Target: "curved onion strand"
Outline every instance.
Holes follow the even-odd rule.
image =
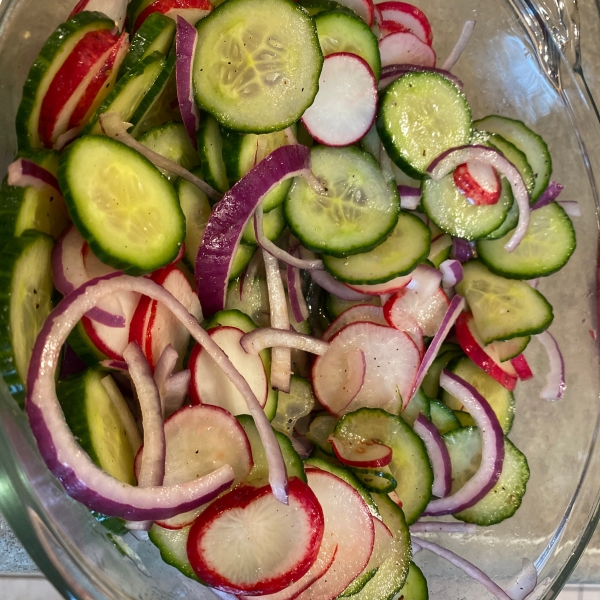
[[[467,20],[464,25],[460,35],[453,49],[442,66],[442,70],[451,70],[456,63],[469,42],[473,31],[476,24],[476,20]]]
[[[329,343],[314,337],[296,332],[291,330],[283,330],[272,328],[258,328],[244,335],[241,339],[241,345],[248,354],[256,355],[266,348],[278,347],[283,347],[305,351],[313,354],[322,355],[329,349]]]

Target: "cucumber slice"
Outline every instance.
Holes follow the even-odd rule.
[[[529,335],[524,337],[519,337],[504,341],[496,341],[492,343],[500,361],[504,362],[516,357],[524,351],[528,345],[531,338]]]
[[[454,364],[449,365],[449,370],[460,377],[475,388],[488,402],[496,415],[505,434],[509,433],[513,423],[515,411],[515,398],[513,393],[504,387],[481,369],[467,357],[459,358]],[[461,424],[465,424],[455,412],[464,410],[462,402],[444,390],[443,400],[448,407],[454,411]]]
[[[256,277],[250,286],[245,282],[243,297],[240,288],[241,284],[240,280],[236,280],[230,283],[227,294],[225,309],[237,309],[246,314],[260,327],[270,327],[270,316],[267,285],[264,277]]]
[[[424,392],[422,388],[419,388],[405,409],[401,413],[400,415],[406,423],[412,427],[419,414],[422,414],[426,417],[431,420],[431,415],[430,400]]]
[[[286,223],[284,218],[282,206],[280,206],[263,215],[263,229],[265,237],[269,240],[274,241],[280,237],[286,227]],[[257,241],[254,229],[254,220],[252,217],[242,232],[242,241],[247,244],[252,245],[257,245]]]
[[[505,437],[505,457],[501,474],[497,483],[487,495],[472,507],[461,512],[453,515],[457,519],[482,526],[488,526],[496,524],[514,515],[521,504],[530,475],[530,472],[526,457],[519,451],[509,439]],[[458,491],[468,479],[472,477],[478,468],[481,461],[481,441],[479,432],[476,427],[465,427],[444,435],[444,440],[449,451],[452,467],[452,493]]]
[[[332,320],[336,318],[349,308],[353,306],[365,304],[381,306],[381,301],[379,296],[376,296],[369,300],[355,301],[349,301],[341,299],[329,293],[326,300],[326,309],[329,316]]]
[[[278,403],[276,415],[272,422],[274,428],[282,432],[292,435],[297,421],[311,412],[315,405],[315,397],[310,382],[294,374],[291,378],[290,389],[289,393],[279,391],[278,398]]]
[[[399,199],[396,188],[387,183],[373,157],[355,147],[333,148],[318,146],[311,150],[312,171],[328,191],[324,194],[317,194],[303,178],[296,178],[284,204],[284,214],[290,228],[306,247],[316,252],[325,252],[331,256],[342,257],[371,250],[381,243],[397,224],[399,212]]]
[[[131,45],[119,71],[119,77],[121,77],[130,70],[141,60],[155,52],[159,52],[166,56],[168,55],[174,40],[176,31],[176,25],[174,20],[158,12],[150,14],[132,38]]]
[[[52,187],[46,186],[40,188],[9,186],[6,177],[0,190],[0,239],[7,240],[21,235],[25,230],[32,229],[45,233],[57,239],[69,222],[69,215],[62,195]],[[20,151],[16,158],[25,158],[43,167],[56,176],[57,172],[59,153],[48,150],[30,150]]]
[[[25,400],[27,372],[34,343],[43,324],[52,309],[52,295],[54,290],[51,268],[51,253],[54,244],[52,238],[40,232],[26,231],[21,237],[12,239],[2,252],[2,270],[0,274],[0,334],[3,341],[0,347],[0,372],[14,398],[22,406]]]
[[[482,239],[490,240],[494,240],[503,237],[509,231],[515,228],[518,222],[519,212],[518,206],[516,202],[513,203],[507,214],[505,219],[501,226],[487,235]]]
[[[323,56],[327,56],[334,53],[346,52],[354,54],[364,59],[371,69],[377,82],[379,81],[381,70],[381,62],[377,38],[365,22],[358,16],[335,10],[334,11],[322,12],[314,19]]]
[[[362,284],[374,284],[386,282],[398,276],[410,273],[422,260],[428,256],[430,250],[431,230],[418,217],[406,212],[401,212],[396,226],[384,242],[369,252],[358,254],[344,258],[336,258],[323,255],[323,261],[326,269],[338,279],[347,283]]]
[[[387,494],[395,490],[397,486],[397,482],[391,474],[385,471],[369,469],[361,469],[353,468],[352,472],[359,481],[363,484],[367,491],[383,494]]]
[[[463,355],[462,349],[456,344],[444,343],[440,348],[437,356],[431,365],[422,383],[422,388],[425,394],[430,398],[437,398],[439,391],[439,379],[442,371],[452,358]]]
[[[506,179],[502,178],[502,193],[497,203],[493,205],[472,205],[458,189],[454,183],[453,174],[450,174],[438,181],[429,179],[422,182],[422,206],[428,217],[443,231],[453,236],[471,240],[480,239],[493,232],[501,226],[505,220],[513,203],[513,195],[510,185]]]
[[[306,435],[307,439],[310,441],[326,455],[333,457],[334,453],[331,443],[328,440],[329,436],[334,432],[337,421],[335,417],[327,414],[323,414],[316,417],[311,423],[310,428]]]
[[[183,124],[176,122],[172,122],[152,128],[139,138],[140,143],[186,169],[190,170],[200,164],[197,152],[194,149]],[[168,180],[172,182],[179,177],[166,170],[159,169]]]
[[[402,600],[427,600],[429,599],[427,582],[421,570],[414,562],[411,562],[409,568],[408,574],[404,585],[401,590],[401,596]]]
[[[221,5],[197,24],[198,38],[192,74],[197,103],[216,118],[223,126],[239,131],[259,133],[281,130],[297,121],[312,103],[316,95],[323,59],[313,20],[291,0],[231,0]]]
[[[75,15],[65,23],[61,24],[45,43],[30,70],[24,86],[22,99],[17,113],[16,122],[17,137],[19,149],[30,148],[37,148],[42,146],[38,133],[39,118],[42,102],[50,85],[58,71],[77,43],[88,33],[95,30],[114,28],[114,22],[101,13],[85,11]]]
[[[453,412],[448,407],[437,400],[431,400],[430,403],[431,418],[432,422],[438,430],[441,435],[448,433],[461,427],[459,420]]]
[[[81,446],[96,465],[115,478],[130,485],[135,485],[134,464],[134,455],[126,431],[119,414],[101,382],[107,373],[99,369],[90,369],[73,376],[59,382],[55,388],[68,425]]]
[[[422,441],[402,419],[379,409],[362,408],[343,417],[336,426],[334,435],[344,441],[351,439],[375,440],[392,448],[393,453],[392,460],[388,467],[392,475],[398,482],[396,492],[400,498],[404,514],[409,525],[416,521],[427,505],[431,497],[431,488],[433,480],[433,473],[425,447]]]
[[[503,247],[513,233],[511,231],[498,240],[481,240],[477,245],[478,256],[490,270],[498,275],[516,279],[531,279],[552,274],[562,268],[574,252],[576,245],[576,237],[572,222],[562,207],[555,201],[546,206],[532,211],[527,232],[517,248],[509,254]]]
[[[108,358],[108,356],[101,352],[92,341],[89,337],[81,321],[79,321],[68,337],[67,342],[80,359],[89,367],[97,367],[99,362]]]
[[[174,189],[151,162],[124,144],[104,136],[85,136],[73,142],[61,157],[58,176],[72,219],[96,256],[103,262],[128,273],[137,275],[153,271],[174,260],[185,237],[185,219]]]
[[[198,133],[198,149],[201,165],[203,178],[212,187],[223,193],[229,190],[229,184],[227,178],[223,156],[223,141],[218,123],[212,116],[206,115],[201,121]]]
[[[463,279],[456,287],[458,293],[465,297],[474,317],[476,327],[485,345],[497,340],[505,340],[539,333],[548,328],[553,319],[552,307],[542,294],[525,282],[503,278],[490,272],[480,261],[472,260],[463,265]]]
[[[543,139],[529,128],[523,122],[496,115],[492,115],[476,121],[473,125],[479,129],[500,135],[507,141],[524,153],[533,172],[535,184],[531,193],[531,202],[536,201],[548,185],[552,171],[552,160],[547,146]]]
[[[235,309],[218,311],[211,319],[203,324],[203,327],[207,330],[220,326],[225,326],[234,327],[246,333],[250,332],[257,328],[257,327],[250,317],[239,310]]]
[[[388,86],[381,97],[377,123],[377,130],[388,155],[407,175],[420,180],[425,177],[427,168],[435,158],[447,150],[468,143],[471,137],[472,120],[470,108],[463,93],[458,90],[448,79],[438,74],[429,72],[413,72],[399,78]]]
[[[159,549],[162,560],[177,569],[186,576],[202,584],[190,564],[187,553],[187,542],[191,525],[178,529],[167,529],[154,524],[150,530],[148,535],[151,542]]]
[[[476,426],[476,424],[472,416],[467,412],[459,410],[453,410],[453,412],[459,422],[461,427]]]

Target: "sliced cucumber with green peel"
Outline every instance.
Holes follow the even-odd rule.
[[[460,424],[461,427],[476,426],[476,422],[473,418],[468,412],[459,410],[454,410],[452,411]]]
[[[517,337],[510,340],[502,341],[495,341],[493,345],[500,361],[504,362],[516,357],[524,351],[528,345],[531,339],[531,336],[525,336],[523,337]]]
[[[392,475],[398,483],[396,491],[402,502],[402,508],[409,525],[416,522],[431,498],[431,488],[433,481],[433,474],[430,462],[423,442],[403,420],[380,409],[363,408],[343,416],[335,428],[334,435],[343,441],[350,439],[372,440],[392,448],[392,460],[388,467]]]
[[[59,382],[56,387],[56,392],[67,422],[79,444],[87,453],[95,464],[107,473],[124,483],[135,486],[134,463],[134,454],[121,417],[101,382],[107,373],[99,369],[90,369],[73,376]]]
[[[439,350],[437,355],[428,370],[423,380],[422,387],[425,394],[430,398],[437,398],[439,391],[439,379],[442,371],[451,359],[463,355],[463,351],[457,344],[447,343],[443,343]]]
[[[306,437],[310,441],[324,453],[329,456],[334,456],[334,452],[331,444],[328,440],[329,436],[334,432],[337,421],[336,417],[326,414],[322,414],[313,419]]]
[[[395,228],[385,241],[369,252],[354,255],[344,258],[337,258],[323,255],[323,261],[326,269],[338,279],[347,283],[362,284],[374,284],[386,282],[398,276],[410,273],[422,260],[428,256],[430,248],[431,230],[418,217],[406,212],[401,212]]]
[[[240,288],[241,284],[240,280],[232,281],[229,285],[226,300],[226,304],[225,309],[237,309],[246,314],[260,327],[270,327],[270,316],[267,285],[264,277],[255,277],[251,283],[245,281],[242,295]]]
[[[247,245],[247,244],[240,243],[236,251],[230,270],[229,277],[229,281],[232,281],[239,277],[244,270],[249,264],[257,249],[256,246]]]
[[[461,427],[460,423],[458,419],[451,409],[450,409],[444,404],[438,400],[430,400],[431,421],[442,436],[445,434]]]
[[[74,141],[61,157],[58,176],[72,220],[97,257],[103,262],[128,273],[137,275],[153,271],[175,259],[185,238],[185,218],[173,187],[154,165],[139,153],[122,143],[104,136],[85,136]]]
[[[197,136],[198,144],[198,151],[204,180],[212,187],[223,193],[229,190],[230,186],[227,177],[225,165],[223,157],[223,141],[220,129],[216,120],[211,115],[205,115],[201,120]]]
[[[360,17],[343,12],[335,10],[320,13],[314,19],[321,48],[324,56],[336,53],[345,52],[357,55],[364,59],[371,69],[377,82],[381,73],[381,62],[377,38],[366,23]]]
[[[296,178],[284,204],[284,214],[292,232],[300,239],[304,246],[316,252],[324,252],[331,256],[342,257],[371,250],[381,243],[394,228],[398,220],[399,210],[399,198],[395,186],[390,186],[383,176],[378,164],[371,155],[355,147],[335,148],[317,146],[311,149],[312,171],[325,187],[327,193],[319,194],[302,178]]]
[[[548,185],[552,171],[552,160],[547,145],[541,137],[520,121],[496,115],[492,115],[476,121],[473,125],[479,129],[500,135],[507,141],[524,153],[532,170],[535,184],[530,194],[532,203],[538,199]]]
[[[191,526],[184,527],[180,529],[167,529],[154,524],[148,534],[150,540],[159,550],[163,561],[169,565],[177,569],[186,576],[201,583],[194,571],[189,561],[187,553],[187,543]]]
[[[20,236],[25,230],[32,229],[45,233],[57,239],[69,222],[69,215],[63,197],[57,190],[50,186],[44,186],[39,188],[31,186],[24,187],[10,186],[6,177],[0,190],[0,239],[7,240],[11,238]],[[49,150],[35,149],[29,149],[19,152],[16,159],[23,158],[31,161],[44,168],[55,176],[57,172],[59,153]]]
[[[363,469],[353,468],[352,472],[355,476],[365,487],[368,491],[383,494],[387,494],[395,490],[397,486],[397,482],[391,474],[385,471],[373,469]]]
[[[406,407],[400,414],[404,421],[412,427],[419,414],[422,414],[429,419],[431,419],[431,415],[430,400],[424,392],[422,388],[419,388]]]
[[[327,12],[335,10],[340,12],[344,12],[351,15],[356,15],[356,13],[349,8],[332,0],[299,0],[298,4],[304,8],[312,17],[323,12]]]
[[[549,327],[553,319],[552,307],[542,294],[525,282],[501,277],[492,273],[479,260],[471,260],[463,265],[463,279],[456,287],[457,292],[465,298],[473,314],[476,328],[484,343],[488,344],[496,340],[505,340],[540,333]]]
[[[65,60],[69,56],[76,45],[87,33],[101,29],[107,29],[112,30],[115,26],[114,22],[101,13],[85,11],[77,14],[59,26],[53,34],[48,38],[31,68],[24,86],[22,98],[17,114],[16,121],[17,136],[19,149],[42,147],[38,132],[40,111],[43,100],[55,76]]]
[[[562,207],[554,201],[547,206],[531,211],[530,221],[525,235],[515,250],[509,253],[503,248],[513,232],[510,232],[498,240],[482,240],[476,244],[479,258],[492,272],[509,278],[522,279],[531,279],[549,275],[561,269],[568,261],[576,247],[576,237],[572,222]]]
[[[2,269],[0,273],[0,331],[2,342],[0,349],[0,373],[14,398],[22,406],[25,399],[27,374],[34,343],[43,324],[52,309],[52,297],[54,289],[51,267],[51,254],[54,243],[50,236],[36,231],[25,231],[22,236],[12,239],[2,252]]]
[[[286,227],[286,222],[284,218],[282,206],[280,206],[263,215],[263,231],[265,236],[268,240],[275,241],[280,237]],[[242,234],[242,241],[247,244],[252,245],[257,245],[257,241],[254,229],[254,219],[251,217]]]
[[[453,83],[441,75],[429,72],[411,72],[399,78],[388,86],[381,96],[377,122],[378,133],[388,155],[406,174],[417,179],[425,178],[427,169],[434,159],[447,150],[470,143],[472,123],[470,108],[463,93],[459,91]]]
[[[313,20],[300,7],[290,0],[228,0],[198,22],[198,38],[192,74],[197,103],[216,118],[221,125],[237,131],[260,133],[281,130],[297,121],[312,103],[317,92],[323,58]]]
[[[519,214],[518,204],[514,202],[509,210],[503,223],[496,229],[487,235],[482,239],[491,240],[498,239],[506,235],[506,233],[515,228],[518,222]]]
[[[119,77],[121,77],[135,66],[138,62],[156,51],[166,56],[168,55],[174,41],[176,30],[176,26],[175,21],[159,12],[155,12],[150,14],[132,38],[130,47],[125,58],[122,63],[119,72]]]
[[[290,385],[290,389],[289,393],[279,391],[278,400],[277,412],[272,422],[274,428],[291,436],[294,432],[294,428],[297,421],[301,418],[309,414],[315,405],[315,398],[312,387],[309,381],[296,375],[292,375]]]
[[[455,185],[452,172],[438,181],[428,179],[422,182],[422,206],[428,217],[443,231],[453,236],[469,240],[481,239],[499,228],[505,220],[514,201],[511,186],[505,178],[501,178],[502,186],[501,195],[497,203],[492,205],[477,205],[471,204]]]
[[[488,526],[496,524],[512,516],[520,506],[526,490],[526,485],[530,476],[530,472],[526,457],[519,451],[509,439],[504,437],[505,456],[499,480],[486,496],[470,508],[453,515],[457,519],[482,526]],[[444,435],[444,439],[450,455],[452,470],[452,486],[451,495],[457,491],[472,477],[479,467],[481,460],[481,440],[479,430],[475,427],[465,427]]]
[[[203,327],[207,330],[220,326],[225,326],[234,327],[246,333],[250,332],[257,328],[256,324],[252,320],[249,316],[237,309],[231,309],[217,312],[208,322],[203,323]]]
[[[89,367],[97,367],[99,362],[108,358],[108,356],[101,352],[92,341],[85,330],[82,321],[79,321],[68,336],[67,342],[72,349],[83,362]]]
[[[400,598],[403,600],[429,600],[428,588],[426,579],[421,570],[414,562],[411,562],[409,568],[408,574],[405,583],[400,592]]]
[[[381,306],[381,301],[378,295],[369,300],[357,301],[349,301],[341,299],[334,295],[328,293],[326,301],[326,309],[329,316],[333,319],[337,318],[342,313],[350,307],[363,304],[369,304],[377,306]]]

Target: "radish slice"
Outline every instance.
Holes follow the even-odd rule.
[[[374,6],[372,0],[341,0],[337,3],[350,9],[364,20],[369,27],[372,26],[374,18]]]
[[[410,398],[412,388],[420,361],[420,352],[408,335],[389,327],[384,327],[371,323],[358,322],[350,324],[336,334],[331,340],[329,351],[316,359],[312,369],[313,388],[318,399],[332,414],[346,413],[362,407],[381,408],[397,415],[403,407],[402,400],[406,406]],[[367,367],[363,385],[360,391],[347,407],[340,404],[340,395],[346,382],[347,358],[348,353],[357,349],[363,351],[366,357]]]
[[[464,25],[460,35],[453,49],[441,68],[449,70],[455,65],[470,40],[476,21],[474,20],[467,20]]]
[[[492,205],[497,203],[501,194],[501,182],[499,176],[492,166],[482,163],[474,161],[469,161],[458,166],[453,173],[454,182],[459,191],[474,205]]]
[[[191,374],[190,396],[194,404],[207,404],[222,407],[234,415],[248,414],[248,407],[243,397],[212,357],[199,343],[193,348],[189,361],[189,367]],[[256,397],[261,407],[266,405],[268,390],[268,379],[261,356],[247,354],[242,347],[240,342],[244,336],[244,332],[234,327],[219,327],[209,331],[210,337],[227,355],[235,367],[245,379]]]
[[[380,296],[394,293],[408,285],[412,279],[412,275],[410,273],[409,275],[401,276],[395,278],[385,283],[369,285],[344,284],[349,288],[367,296]]]
[[[533,378],[534,376],[523,354],[519,354],[519,355],[511,359],[510,362],[512,366],[515,370],[519,379],[523,380],[527,380]]]
[[[309,485],[314,492],[323,510],[325,522],[324,540],[338,545],[337,552],[332,565],[325,575],[320,578],[298,596],[298,600],[332,600],[342,593],[351,582],[364,570],[373,552],[375,537],[373,519],[363,499],[354,488],[334,475],[314,468],[309,468],[306,472]]]
[[[387,324],[384,316],[382,307],[370,305],[357,305],[349,308],[339,315],[330,325],[321,338],[328,343],[334,336],[334,335],[349,324],[356,322],[368,322],[386,326]]]
[[[393,536],[388,527],[377,517],[372,517],[375,536],[373,551],[369,562],[362,573],[366,573],[381,566],[387,559],[389,557],[392,550]]]
[[[394,21],[404,26],[420,40],[428,45],[432,44],[433,35],[430,23],[424,13],[415,6],[404,2],[396,1],[387,1],[377,5],[376,10],[381,21]]]
[[[192,567],[201,580],[214,588],[237,594],[263,595],[278,592],[305,575],[316,560],[324,533],[325,523],[324,513],[312,489],[297,478],[292,478],[289,487],[289,506],[282,506],[273,495],[269,486],[258,488],[245,486],[227,494],[212,504],[198,519],[191,528],[187,545],[187,552]]]
[[[69,19],[76,14],[83,11],[94,11],[101,12],[114,21],[119,30],[122,30],[125,21],[127,8],[128,0],[80,0],[70,14]]]
[[[380,38],[382,38],[393,33],[404,32],[410,32],[410,30],[407,26],[392,20],[382,20],[378,25],[380,34]]]
[[[413,426],[414,431],[421,439],[425,445],[433,469],[434,479],[432,486],[432,491],[433,495],[443,499],[451,492],[452,482],[452,472],[450,456],[444,440],[440,435],[437,428],[425,417],[420,412]]]
[[[244,335],[241,341],[241,345],[248,354],[255,355],[267,348],[278,347],[283,347],[300,350],[320,355],[325,354],[329,348],[329,344],[317,338],[289,330],[288,331],[271,328],[258,328]]]
[[[436,61],[436,55],[433,49],[429,45],[422,41],[415,35],[409,32],[399,32],[388,35],[379,41],[379,48],[382,67],[397,64],[406,64],[417,65],[425,67],[435,67]]]
[[[62,195],[57,178],[47,170],[34,162],[23,158],[19,158],[8,166],[8,185],[20,187],[32,187],[39,189],[49,186],[57,191]]]
[[[346,465],[361,468],[378,468],[386,466],[392,461],[392,449],[388,446],[371,441],[368,442],[358,441],[352,444],[345,443],[334,436],[330,436],[329,440],[339,461]]]
[[[440,386],[461,401],[474,420],[481,434],[482,448],[481,464],[473,476],[456,492],[443,498],[432,500],[424,511],[424,515],[437,516],[456,513],[471,507],[484,497],[494,486],[501,475],[505,452],[504,436],[497,417],[486,399],[472,386],[457,376],[444,369],[440,379]]]
[[[339,405],[343,407],[340,411],[346,408],[350,403],[358,394],[361,390],[364,384],[367,365],[366,364],[366,358],[364,352],[359,349],[348,352],[346,357],[347,363],[347,367],[345,373],[345,382],[338,397]]]
[[[445,288],[453,287],[462,281],[464,275],[462,265],[458,260],[449,259],[449,260],[444,261],[440,264],[439,268],[442,274],[442,283]]]
[[[377,109],[377,86],[374,75],[365,60],[354,54],[346,53],[336,53],[325,57],[319,80],[319,90],[312,105],[306,110],[301,121],[313,138],[320,143],[334,147],[347,146],[358,142],[369,130],[374,122]]]

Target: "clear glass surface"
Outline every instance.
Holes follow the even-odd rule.
[[[556,318],[551,329],[563,349],[567,372],[567,393],[564,402],[548,403],[538,399],[548,362],[540,345],[533,341],[526,353],[537,377],[517,388],[517,417],[510,437],[528,458],[532,473],[523,505],[512,519],[468,537],[456,534],[430,537],[474,562],[502,585],[520,570],[523,556],[532,560],[550,584],[544,599],[555,598],[574,568],[599,519],[600,451],[597,446],[599,415],[599,394],[597,324],[597,259],[598,239],[596,175],[600,174],[600,124],[581,67],[579,11],[574,0],[419,0],[418,4],[430,18],[435,36],[434,47],[442,62],[454,44],[466,19],[478,19],[473,38],[453,72],[463,80],[475,119],[494,112],[526,121],[547,140],[553,159],[553,178],[565,185],[564,199],[578,199],[583,215],[575,220],[579,247],[566,267],[557,275],[541,282],[540,289],[554,305]],[[41,461],[24,416],[0,380],[0,509],[38,566],[67,598],[94,599],[213,598],[212,594],[162,562],[155,547],[128,534],[124,540],[114,538],[93,520],[84,507],[71,500]],[[44,40],[68,14],[74,0],[0,0],[0,131],[0,168],[12,161],[16,146],[14,120],[24,79]],[[483,589],[449,565],[422,552],[415,558],[428,577],[432,599],[489,598]],[[586,3],[585,29],[598,31],[598,13],[591,1]],[[600,580],[600,563],[594,573]]]

